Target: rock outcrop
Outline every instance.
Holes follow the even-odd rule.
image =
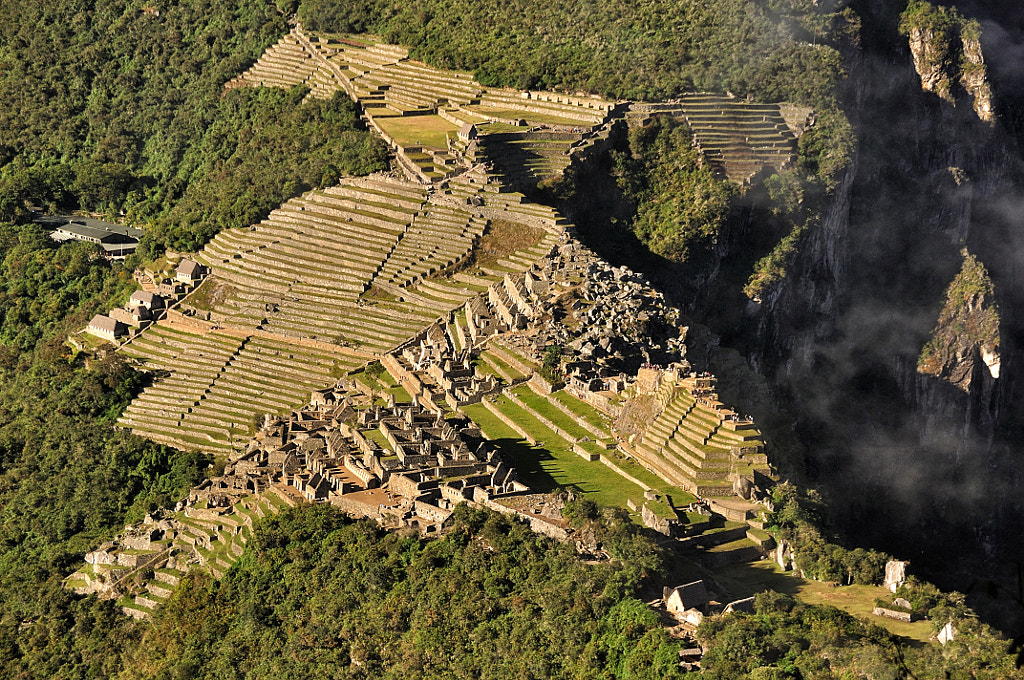
[[[985,266],[965,250],[963,267],[949,287],[945,304],[930,339],[923,349],[918,362],[918,373],[937,377],[968,393],[980,382],[985,383],[998,379],[1000,368],[999,339],[999,312],[994,300],[994,287]]]
[[[920,77],[922,89],[934,93],[953,104],[968,97],[975,112],[982,121],[991,123],[994,119],[992,95],[980,41],[980,26],[978,22],[964,18],[955,8],[938,7],[919,1],[910,4],[904,13],[900,28],[907,38],[916,71]]]

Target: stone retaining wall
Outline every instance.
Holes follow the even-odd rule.
[[[514,515],[526,520],[533,531],[538,533],[560,541],[566,541],[568,538],[568,532],[564,529],[547,521],[542,518],[523,513],[486,498],[481,497],[474,500],[474,502],[484,507],[506,515]]]
[[[630,475],[613,463],[610,459],[603,455],[600,455],[600,462],[610,468],[619,475],[637,485],[645,491],[651,490],[651,487],[638,479]]]
[[[501,420],[505,424],[519,434],[532,445],[537,445],[537,440],[506,415],[492,402],[488,398],[481,401],[485,408]]]
[[[576,444],[579,440],[561,428],[521,400],[521,399],[510,391],[506,391],[505,396],[514,404],[518,406],[561,437],[572,444]]]
[[[595,438],[602,438],[607,436],[607,434],[591,424],[589,421],[571,411],[566,405],[562,404],[559,400],[553,398],[549,400],[552,405],[571,419],[578,425],[582,427],[595,436]]]
[[[909,623],[913,621],[912,613],[899,610],[895,610],[881,607],[873,607],[873,615],[880,616]]]

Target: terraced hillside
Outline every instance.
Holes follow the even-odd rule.
[[[734,482],[738,477],[770,472],[761,435],[752,422],[725,408],[710,391],[710,384],[703,384],[701,378],[687,378],[678,384],[669,380],[662,384],[654,398],[665,407],[646,430],[636,452],[641,462],[664,479],[702,497],[729,496],[734,495]]]
[[[525,120],[545,124],[578,125],[598,124],[604,121],[614,104],[594,97],[574,97],[548,92],[520,92],[504,88],[487,88],[474,80],[470,74],[436,69],[409,59],[407,50],[402,47],[372,42],[363,37],[324,37],[306,34],[301,27],[297,27],[268,49],[252,67],[229,83],[227,87],[254,86],[290,87],[296,84],[306,84],[311,88],[313,96],[328,97],[341,88],[362,105],[370,116],[409,116],[435,112],[444,109],[478,120]]]
[[[780,169],[791,163],[794,156],[796,138],[793,130],[787,122],[778,104],[759,104],[713,94],[690,94],[680,98],[680,109],[705,157],[720,174],[741,185],[765,166]]]
[[[197,291],[186,299],[181,309],[120,348],[155,373],[154,383],[132,402],[119,422],[138,434],[182,448],[228,453],[245,445],[256,421],[266,413],[283,413],[308,401],[310,391],[328,386],[347,369],[402,344],[509,272],[522,271],[550,251],[565,225],[552,209],[523,203],[522,195],[499,191],[486,174],[478,170],[450,181],[443,189],[431,192],[417,184],[380,176],[357,179],[289,201],[258,225],[222,232],[195,257],[213,272]],[[492,261],[473,254],[491,219],[536,235]]]
[[[531,133],[501,133],[484,135],[480,139],[481,155],[489,160],[502,174],[503,180],[511,184],[520,185],[525,182],[534,184],[545,178],[561,175],[572,159],[570,153],[574,144],[581,142],[585,135],[581,132],[535,132]]]
[[[329,383],[334,375],[357,365],[357,360],[326,349],[320,349],[230,329],[204,331],[187,325],[162,322],[122,348],[123,353],[136,359],[160,376],[129,405],[118,422],[142,436],[180,448],[199,449],[214,453],[228,453],[247,444],[255,428],[255,419],[264,413],[282,413],[308,400],[311,391]]]
[[[298,26],[263,54],[254,66],[226,86],[230,88],[246,86],[290,87],[301,83],[310,87],[310,96],[328,98],[341,89],[362,106],[366,120],[394,147],[401,167],[412,177],[424,182],[440,181],[467,167],[465,139],[459,139],[462,125],[490,122],[520,125],[559,127],[582,134],[606,121],[615,104],[593,97],[574,97],[548,92],[519,92],[503,88],[487,89],[468,74],[435,69],[409,59],[407,49],[372,42],[363,37],[324,37],[307,35]],[[543,144],[531,144],[521,172],[540,178],[560,173],[569,161],[558,156],[568,147],[557,139],[555,153]]]
[[[200,565],[216,578],[221,578],[240,556],[252,534],[253,522],[268,515],[276,514],[296,501],[276,487],[267,492],[242,498],[227,511],[187,508],[181,511],[164,513],[164,518],[156,522],[148,523],[126,541],[123,537],[120,549],[109,553],[101,549],[86,556],[88,564],[67,578],[65,585],[81,594],[96,592],[103,596],[113,593],[124,613],[135,618],[148,619],[176,590],[182,578],[191,570]],[[162,537],[158,540],[150,540],[155,528]]]
[[[294,30],[264,52],[257,62],[243,73],[227,83],[226,88],[230,89],[238,87],[255,86],[290,88],[296,85],[305,84],[312,89],[311,95],[328,99],[336,88],[329,74],[324,73],[313,50],[308,48],[308,42],[300,39],[299,34]]]
[[[227,324],[253,327],[286,336],[313,338],[374,353],[388,350],[416,333],[444,311],[435,303],[413,305],[414,294],[398,292],[467,258],[487,221],[442,194],[430,197],[420,185],[383,178],[364,178],[308,194],[283,205],[262,222],[247,229],[229,230],[219,235],[197,256],[201,262],[213,268],[216,277],[206,285],[220,288],[216,310]],[[408,297],[405,304],[388,297]],[[385,295],[362,296],[369,291]]]

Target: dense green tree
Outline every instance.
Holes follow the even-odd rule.
[[[113,421],[142,386],[142,377],[115,355],[85,363],[64,344],[67,334],[82,329],[91,314],[124,299],[131,286],[126,270],[99,257],[93,245],[81,243],[55,244],[37,225],[0,224],[0,662],[7,677],[109,677],[119,665],[123,647],[138,637],[134,626],[111,605],[65,593],[61,583],[99,539],[156,507],[169,505],[204,477],[210,459],[200,454],[178,452],[113,429]]]
[[[704,253],[713,249],[729,215],[732,199],[737,192],[735,185],[715,178],[710,167],[702,163],[688,127],[674,118],[659,115],[647,125],[630,131],[628,149],[614,152],[617,180],[626,198],[637,207],[632,230],[654,253],[677,262],[686,261],[695,250]]]
[[[350,519],[328,506],[298,508],[261,524],[240,563],[217,585],[198,578],[187,582],[134,653],[122,677],[242,677],[509,678],[669,678],[679,676],[677,642],[670,641],[655,613],[632,596],[608,597],[605,587],[626,565],[584,565],[570,547],[533,534],[525,525],[498,514],[458,507],[450,534],[434,540],[401,533],[385,533],[370,523]]]

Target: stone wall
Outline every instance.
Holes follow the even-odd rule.
[[[576,414],[565,405],[561,403],[558,399],[550,399],[549,402],[575,423],[589,432],[596,438],[606,437],[607,435],[584,418]],[[531,384],[534,382],[531,379]]]
[[[678,530],[679,524],[678,519],[663,518],[654,513],[645,502],[641,509],[641,517],[644,525],[666,536],[670,537],[675,536]]]
[[[568,531],[540,517],[523,513],[498,503],[490,499],[478,496],[474,502],[484,507],[506,515],[514,515],[526,520],[533,531],[553,539],[560,541],[566,541],[568,538]]]
[[[567,432],[525,403],[514,394],[506,391],[505,395],[512,403],[527,411],[533,417],[567,441],[574,444],[578,442],[578,439]]]
[[[492,402],[488,398],[481,401],[485,408],[497,417],[504,423],[527,440],[531,445],[537,445],[537,440],[506,415]]]
[[[874,607],[872,613],[877,616],[881,616],[892,619],[902,621],[908,623],[912,623],[912,614],[908,612],[880,607]]]

